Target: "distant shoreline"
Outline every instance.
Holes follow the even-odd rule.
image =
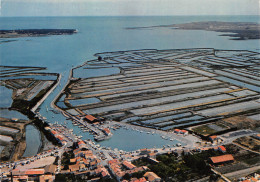
[[[70,35],[78,32],[77,31],[76,29],[18,29],[16,30],[0,30],[0,38],[11,38],[28,37],[46,36],[51,35]]]
[[[222,32],[226,34],[222,34],[219,36],[225,36],[234,37],[230,40],[241,40],[256,39],[260,39],[260,24],[249,22],[230,22],[210,21],[207,21],[203,22],[196,22],[180,24],[164,25],[153,26],[145,27],[130,27],[125,29],[138,29],[157,28],[161,28],[163,27],[175,29],[190,30],[204,30],[209,31]]]

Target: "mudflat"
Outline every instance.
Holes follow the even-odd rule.
[[[205,21],[201,22],[194,22],[181,24],[163,25],[147,27],[136,27],[126,28],[129,29],[135,29],[150,28],[169,27],[174,29],[193,30],[204,30],[209,31],[224,32],[228,32],[225,34],[220,35],[222,36],[226,36],[233,37],[232,40],[239,40],[256,39],[260,39],[260,24],[248,22],[229,22],[209,21]]]

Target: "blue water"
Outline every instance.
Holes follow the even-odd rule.
[[[12,90],[7,88],[3,86],[0,86],[0,100],[1,100],[0,104],[0,108],[6,107],[6,108],[10,107],[12,103],[12,99],[10,99],[12,96]]]
[[[80,78],[96,77],[99,76],[107,76],[112,74],[110,73],[116,74],[120,73],[120,69],[118,68],[110,67],[112,68],[106,68],[90,69],[77,69],[77,71],[75,72],[73,72],[73,77]]]
[[[161,147],[164,145],[171,145],[171,146],[182,142],[175,140],[174,141],[166,140],[162,139],[159,134],[148,134],[145,132],[141,133],[137,131],[133,130],[128,130],[121,128],[119,130],[115,131],[113,131],[114,134],[111,139],[100,142],[99,143],[103,146],[114,148],[117,148],[122,150],[129,151],[136,150],[144,148],[151,148],[155,147],[156,148]]]
[[[97,98],[87,98],[85,99],[81,99],[73,100],[69,100],[70,104],[74,106],[80,105],[87,104],[97,103],[101,101]]]
[[[257,92],[260,92],[260,87],[253,85],[243,82],[237,80],[222,76],[220,76],[216,77],[216,78],[226,82],[228,82],[232,84],[238,85],[239,86],[244,87]]]
[[[14,118],[19,119],[28,120],[28,117],[17,111],[13,110],[4,109],[0,109],[0,116],[4,118]]]
[[[23,157],[27,157],[36,155],[38,152],[41,145],[41,136],[39,130],[33,125],[27,125],[26,128],[26,149],[23,155]]]
[[[125,50],[148,49],[170,49],[193,48],[209,48],[239,50],[238,49],[257,51],[259,48],[259,40],[233,41],[229,37],[217,36],[222,33],[197,30],[198,31],[188,30],[174,30],[167,28],[161,28],[134,30],[124,29],[127,27],[136,27],[173,24],[178,23],[185,23],[199,21],[229,21],[236,22],[240,21],[247,22],[260,22],[260,16],[174,16],[170,17],[38,17],[0,18],[0,29],[19,29],[42,28],[69,28],[78,29],[79,33],[72,35],[53,36],[41,37],[30,37],[10,39],[16,41],[0,44],[0,55],[1,65],[22,66],[40,66],[47,67],[49,72],[57,72],[63,75],[60,86],[48,97],[42,105],[40,113],[52,122],[57,121],[62,122],[66,119],[61,115],[46,111],[46,106],[50,107],[50,103],[66,83],[67,81],[70,69],[81,64],[87,60],[92,60],[95,53]],[[109,141],[103,143],[108,146],[113,146],[120,149],[122,143],[127,135],[123,132],[117,136],[116,132]],[[142,139],[142,135],[138,135],[128,147],[129,151],[137,146],[143,148],[152,140],[149,138]],[[159,145],[167,144],[165,140],[153,140],[155,146]],[[142,141],[142,147],[134,143],[138,140]],[[83,138],[88,138],[90,135],[84,134]],[[71,126],[77,130],[77,127]]]

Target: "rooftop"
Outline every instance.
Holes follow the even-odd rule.
[[[231,161],[234,161],[234,157],[230,154],[228,154],[220,156],[212,157],[209,159],[214,163],[219,163]]]

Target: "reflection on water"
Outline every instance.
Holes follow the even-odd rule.
[[[98,143],[104,146],[113,148],[117,148],[121,150],[130,151],[136,150],[144,148],[154,148],[152,147],[160,148],[164,146],[162,145],[170,145],[172,146],[180,142],[176,140],[170,141],[169,139],[167,140],[161,138],[159,134],[155,134],[147,133],[145,131],[141,133],[138,131],[132,130],[128,130],[121,128],[113,132],[113,137],[108,140],[103,141]]]
[[[120,69],[115,67],[110,67],[112,68],[102,68],[92,69],[88,68],[88,69],[81,68],[77,69],[77,71],[73,73],[73,77],[80,78],[87,78],[99,76],[105,76],[113,74],[120,73]]]
[[[73,100],[69,100],[70,104],[74,106],[80,105],[87,104],[97,103],[101,101],[97,98],[87,98],[85,99],[81,99]]]
[[[7,108],[11,106],[12,102],[12,90],[7,88],[4,86],[0,86],[0,102],[1,100],[0,105],[0,107],[3,107],[1,108],[5,107]]]
[[[216,77],[216,78],[221,80],[227,82],[231,83],[235,85],[247,88],[251,90],[253,90],[257,92],[260,92],[260,87],[259,87],[249,84],[236,80],[222,76],[218,76],[220,77]]]
[[[23,157],[28,157],[36,155],[38,151],[41,146],[41,136],[39,130],[33,125],[27,125],[26,128],[26,149],[23,155]]]
[[[27,116],[24,115],[17,111],[13,110],[4,109],[0,109],[0,116],[4,118],[14,118],[27,120],[28,119]]]

